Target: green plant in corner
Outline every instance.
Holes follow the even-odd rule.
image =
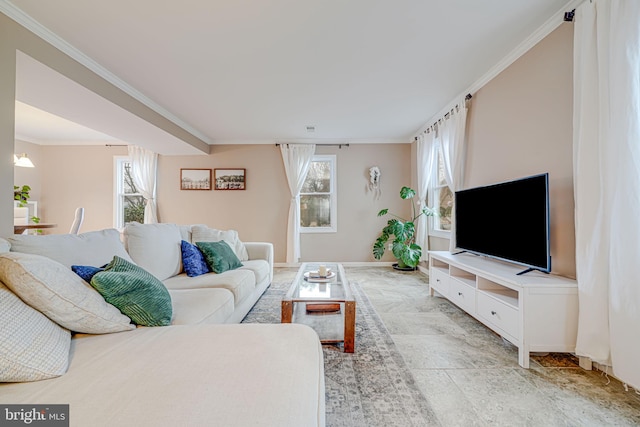
[[[434,215],[433,210],[425,206],[417,212],[415,198],[416,192],[412,189],[408,187],[402,187],[400,191],[400,197],[404,200],[411,200],[412,216],[408,221],[396,215],[389,213],[389,209],[383,209],[378,212],[378,217],[384,216],[388,214],[394,217],[388,221],[382,232],[373,245],[373,254],[375,259],[381,259],[384,254],[387,243],[393,236],[393,240],[391,246],[391,250],[398,261],[398,269],[415,269],[419,261],[422,254],[422,248],[415,243],[415,222],[421,215],[430,216]]]

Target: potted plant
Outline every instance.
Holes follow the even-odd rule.
[[[31,189],[29,185],[23,185],[22,187],[16,186],[14,184],[14,200],[18,201],[18,206],[21,207],[25,207],[27,206],[27,202],[30,196],[29,193]]]
[[[26,210],[26,215],[31,222],[36,224],[40,222],[40,217],[34,216],[28,217],[28,201],[30,197],[30,192],[31,188],[27,185],[23,185],[22,187],[14,185],[14,200],[18,202],[17,205],[18,205],[17,209],[22,209]],[[42,234],[42,230],[34,230],[38,234]]]
[[[383,209],[379,211],[378,216],[392,215],[394,218],[390,219],[373,245],[373,254],[376,259],[381,259],[384,254],[386,248],[387,242],[393,238],[391,246],[391,250],[398,261],[394,268],[402,270],[415,270],[422,254],[422,248],[415,243],[415,222],[421,215],[430,216],[434,215],[434,211],[425,206],[418,212],[414,198],[417,193],[412,189],[406,186],[401,188],[400,193],[400,197],[404,200],[411,200],[412,215],[409,220],[404,219],[396,215],[388,213],[389,209]]]

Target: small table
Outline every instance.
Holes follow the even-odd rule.
[[[335,263],[324,263],[331,273],[327,278],[317,278],[309,277],[310,272],[318,272],[320,263],[304,263],[300,268],[289,290],[282,301],[281,316],[281,323],[301,323],[312,327],[318,334],[322,343],[336,343],[343,342],[345,353],[353,353],[355,348],[355,330],[356,302],[353,296],[342,265]]]
[[[28,223],[30,224],[26,224],[14,225],[14,234],[22,234],[25,230],[32,229],[40,229],[53,228],[57,227],[57,224],[53,223]]]

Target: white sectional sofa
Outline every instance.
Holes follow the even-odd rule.
[[[316,333],[308,327],[292,324],[264,325],[238,325],[271,282],[273,275],[273,249],[270,243],[242,243],[233,230],[221,231],[202,226],[181,226],[173,224],[135,225],[126,228],[122,236],[115,230],[104,230],[76,235],[12,236],[0,241],[0,381],[0,403],[28,405],[47,404],[70,404],[70,425],[85,426],[146,425],[225,426],[324,426],[324,377],[322,349]],[[129,324],[130,319],[109,304],[88,284],[70,273],[70,265],[101,266],[110,262],[114,255],[129,260],[162,281],[169,293],[173,312],[170,326],[146,327]],[[244,264],[235,270],[189,277],[183,272],[180,246],[182,240],[189,242],[225,240]],[[98,334],[107,322],[108,332]]]

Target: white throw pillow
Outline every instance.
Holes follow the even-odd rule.
[[[0,253],[5,253],[10,251],[10,244],[7,240],[0,238]]]
[[[27,305],[0,282],[0,323],[1,327],[0,346],[0,382],[12,382],[35,381],[56,377],[65,373],[68,367],[71,337],[69,332],[53,322],[45,316]]]
[[[179,227],[175,224],[160,223],[158,224],[142,224],[136,223],[127,225],[124,232],[126,238],[128,251],[131,257],[136,264],[160,280],[164,280],[179,274],[182,269],[181,245],[182,235]]]
[[[11,252],[0,255],[0,280],[26,303],[60,325],[72,331],[95,334],[117,332],[134,329],[130,319],[113,306],[107,303],[99,293],[72,271],[58,262],[39,255]]]
[[[201,242],[217,242],[223,240],[229,245],[236,255],[241,261],[245,261],[249,260],[248,252],[243,242],[239,239],[237,230],[218,230],[199,225],[194,225],[192,228],[192,243]]]
[[[69,268],[73,265],[82,265],[100,267],[110,262],[116,255],[131,262],[131,257],[127,254],[121,241],[119,232],[115,229],[107,229],[105,230],[95,231],[74,235],[70,234],[50,235],[15,235],[7,238],[11,246],[11,251],[41,255],[56,261]]]

